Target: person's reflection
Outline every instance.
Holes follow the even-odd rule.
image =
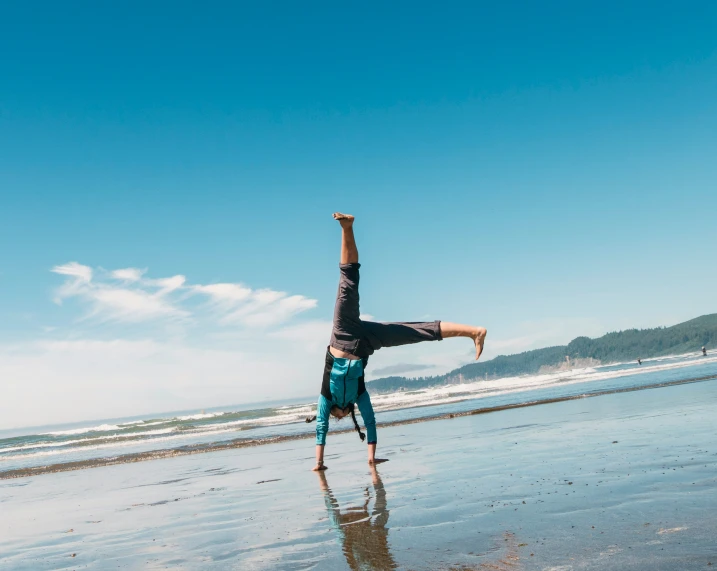
[[[342,513],[338,503],[328,485],[324,471],[318,472],[319,480],[331,522],[337,530],[348,565],[353,570],[376,569],[393,569],[397,567],[389,550],[387,525],[389,514],[386,502],[386,494],[383,484],[375,467],[371,466],[373,486],[375,493],[375,502],[373,511],[369,514],[369,504],[372,496],[368,487],[365,491],[365,501],[362,507],[350,507]]]

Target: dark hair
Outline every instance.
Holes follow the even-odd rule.
[[[366,436],[361,430],[356,418],[355,413],[355,408],[354,403],[350,403],[347,408],[349,408],[356,431],[357,431],[362,442],[365,441]],[[316,415],[305,418],[306,422],[310,423],[316,420]],[[331,409],[335,408],[340,409],[337,405],[332,405]]]
[[[350,403],[349,407],[352,418],[355,428],[356,432],[357,431],[362,442],[365,440],[366,436],[361,430],[356,418],[355,413],[355,407],[353,403]]]

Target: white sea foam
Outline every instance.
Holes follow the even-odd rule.
[[[220,412],[216,413],[200,413],[192,415],[177,417],[173,420],[185,421],[190,420],[200,420],[220,416],[228,413],[224,412]]]
[[[114,449],[135,446],[139,443],[135,440],[126,439],[122,441],[110,442],[105,442],[74,449],[55,449],[23,454],[0,456],[0,462],[4,462],[15,461],[21,459],[27,459],[52,456],[77,452],[83,452],[101,450],[110,448]],[[190,438],[198,435],[198,431],[186,431],[182,433],[176,433],[166,436],[152,439],[150,443],[157,444]],[[238,431],[235,429],[228,429],[224,430],[220,430],[213,434],[230,433]]]
[[[24,449],[25,453],[0,456],[0,462],[54,456],[78,451],[84,452],[113,448],[121,448],[141,444],[133,437],[140,436],[153,436],[151,442],[155,445],[178,440],[191,440],[195,437],[208,434],[215,435],[234,433],[242,430],[242,426],[253,425],[258,427],[287,424],[293,422],[304,422],[304,417],[294,416],[287,419],[287,415],[277,415],[217,424],[194,428],[189,430],[178,431],[176,427],[153,431],[108,435],[59,443],[49,449],[30,451],[41,447],[37,445],[29,444],[24,447],[16,447],[17,451]],[[84,445],[80,448],[70,449],[61,446],[65,444],[81,444],[93,441],[97,441],[96,445]],[[311,411],[311,407],[307,404],[296,408],[306,412]],[[0,452],[10,452],[9,448]],[[112,439],[114,442],[105,442]],[[143,444],[149,442],[145,440]]]
[[[421,406],[448,404],[470,399],[499,396],[512,393],[583,383],[589,383],[615,379],[626,376],[638,375],[717,362],[717,357],[700,359],[697,363],[693,360],[650,365],[643,364],[640,368],[620,369],[605,371],[599,367],[593,368],[575,369],[546,374],[528,376],[508,377],[490,381],[478,380],[470,383],[446,385],[424,389],[372,395],[372,403],[375,410],[382,411]]]
[[[299,422],[305,422],[306,413],[304,416],[294,414],[294,415],[269,416],[250,419],[245,419],[205,426],[197,427],[196,430],[204,433],[219,432],[231,427],[257,426],[258,427],[282,425]],[[310,411],[310,407],[305,407]]]
[[[73,440],[61,442],[49,443],[44,443],[30,444],[13,447],[4,448],[0,448],[0,454],[18,451],[22,450],[26,450],[40,448],[45,448],[52,447],[50,448],[71,446],[71,445],[80,443],[89,439],[80,439],[78,440]]]
[[[167,423],[176,420],[186,420],[198,418],[208,418],[217,415],[195,415],[195,417],[179,417],[178,419],[172,418],[150,422],[142,421],[135,421],[118,424],[104,424],[96,426],[73,429],[62,431],[49,432],[39,434],[42,436],[61,436],[76,435],[94,432],[103,432],[129,430],[140,425],[144,427],[154,426]]]
[[[44,435],[59,436],[81,434],[91,432],[103,432],[117,430],[123,430],[117,425],[103,424],[98,426],[86,428],[81,428],[63,431],[58,431],[41,434]]]
[[[314,407],[310,404],[301,404],[281,407],[274,409],[278,412],[273,415],[269,415],[261,417],[242,419],[214,424],[196,427],[197,430],[206,433],[223,431],[229,428],[234,427],[257,426],[255,427],[274,426],[301,422],[305,422],[306,416],[312,413]]]
[[[50,442],[32,443],[14,447],[4,448],[0,448],[0,453],[5,453],[23,450],[28,450],[42,448],[57,448],[70,446],[87,442],[111,440],[118,440],[133,439],[142,436],[154,436],[171,433],[177,430],[174,428],[169,428],[158,430],[132,433],[105,435],[92,438],[86,438],[74,440],[55,442]]]

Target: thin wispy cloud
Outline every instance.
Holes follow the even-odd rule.
[[[139,322],[160,318],[187,318],[189,313],[176,305],[166,295],[172,290],[141,279],[141,271],[131,268],[108,272],[102,271],[96,272],[90,267],[74,262],[66,264],[54,267],[51,272],[66,276],[66,281],[57,291],[55,300],[59,305],[67,298],[76,298],[87,304],[88,308],[85,318],[94,318],[103,321]],[[184,281],[184,276],[174,276],[175,282]]]
[[[81,281],[87,282],[91,281],[93,273],[92,269],[90,267],[82,265],[76,262],[70,262],[66,264],[54,267],[51,271],[58,274],[69,276]]]
[[[111,274],[112,277],[117,279],[129,282],[135,282],[139,281],[142,277],[146,270],[142,270],[135,268],[126,268],[112,271]]]
[[[75,261],[53,267],[51,272],[64,276],[66,281],[56,291],[55,302],[60,304],[67,299],[74,298],[87,305],[86,319],[92,318],[102,321],[131,322],[143,322],[161,319],[168,320],[183,320],[196,317],[212,319],[221,324],[263,327],[281,324],[298,314],[316,307],[317,301],[301,295],[290,295],[285,292],[268,289],[253,289],[241,283],[188,284],[185,276],[181,275],[159,278],[147,277],[147,269],[125,268],[108,271],[89,267]],[[192,299],[204,298],[207,303],[197,305]]]
[[[204,286],[194,286],[193,291],[210,297],[210,303],[224,324],[239,324],[262,327],[277,324],[287,320],[297,314],[316,307],[317,301],[301,295],[290,295],[284,292],[268,289],[262,289],[254,290],[242,284],[228,283],[221,283]]]

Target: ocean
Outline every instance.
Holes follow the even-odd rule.
[[[310,438],[316,427],[304,421],[315,411],[315,399],[306,398],[260,407],[235,406],[206,410],[175,412],[120,419],[110,419],[56,426],[0,431],[0,479],[104,465],[134,462],[156,458],[267,444],[287,439]],[[631,362],[533,375],[476,381],[412,391],[402,391],[389,394],[371,394],[379,425],[408,423],[442,416],[472,414],[496,410],[626,391],[643,390],[673,384],[717,380],[717,356],[687,354],[642,360],[642,365]],[[335,421],[331,419],[331,431],[353,429],[350,420]]]

